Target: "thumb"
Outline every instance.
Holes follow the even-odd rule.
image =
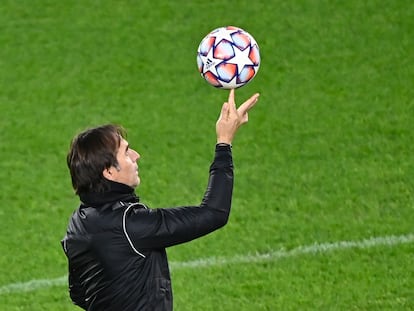
[[[259,98],[260,95],[261,94],[257,93],[252,96],[238,108],[238,112],[242,115],[247,114],[247,113],[257,102]]]

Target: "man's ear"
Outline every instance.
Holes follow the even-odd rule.
[[[111,167],[107,168],[106,167],[103,171],[103,176],[107,179],[112,181],[114,178],[113,169],[114,169],[112,165]]]

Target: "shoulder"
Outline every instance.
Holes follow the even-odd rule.
[[[122,209],[105,208],[85,206],[81,205],[73,214],[70,221],[69,226],[69,231],[71,228],[75,231],[81,231],[91,233],[97,232],[101,231],[112,230],[117,227],[121,226]]]

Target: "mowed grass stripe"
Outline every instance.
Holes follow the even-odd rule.
[[[414,242],[414,234],[409,234],[403,235],[393,235],[381,237],[373,237],[366,239],[355,241],[342,241],[327,243],[317,243],[309,245],[305,245],[294,248],[290,250],[283,250],[283,249],[261,254],[256,254],[238,255],[230,257],[212,257],[190,261],[178,262],[171,261],[170,265],[172,270],[220,266],[230,264],[239,264],[244,263],[249,264],[270,261],[276,261],[280,259],[296,257],[310,254],[314,255],[321,254],[325,254],[330,252],[351,249],[367,249],[377,247],[390,247]],[[13,283],[0,287],[0,295],[15,293],[22,293],[55,286],[62,286],[66,284],[67,280],[67,275],[62,277],[51,279],[43,279],[33,280],[26,282]]]

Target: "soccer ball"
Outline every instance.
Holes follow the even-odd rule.
[[[248,33],[240,28],[232,26],[228,26],[215,29],[208,34],[201,42],[197,51],[197,61],[198,69],[202,77],[211,85],[218,88],[227,89],[231,89],[238,88],[245,85],[253,79],[259,70],[260,62],[260,58],[259,47],[255,39]]]

